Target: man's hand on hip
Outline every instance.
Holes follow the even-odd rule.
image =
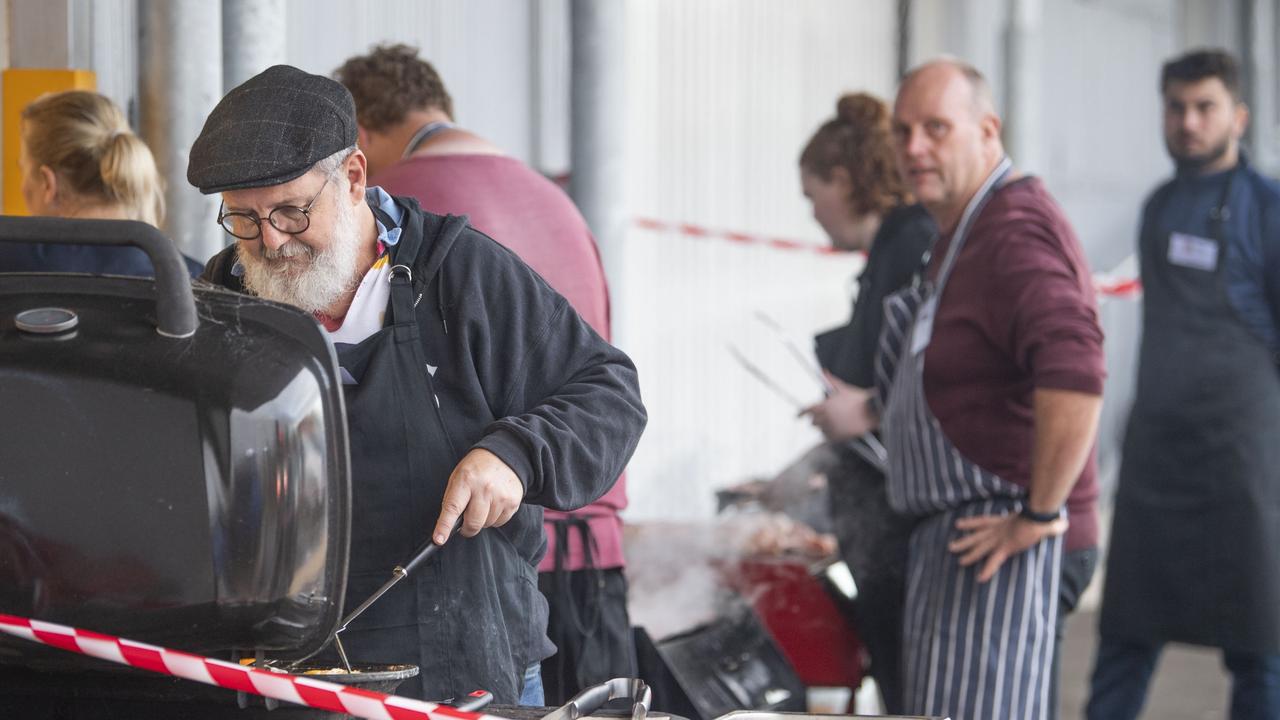
[[[432,537],[436,544],[443,545],[460,516],[464,519],[460,531],[464,537],[473,537],[483,528],[505,525],[521,506],[524,488],[516,473],[497,456],[485,449],[477,448],[470,451],[457,465],[450,476],[443,499],[441,512]]]
[[[829,373],[823,372],[833,389],[824,401],[802,410],[801,415],[808,415],[813,425],[819,429],[828,441],[836,442],[853,439],[873,430],[878,426],[878,421],[870,411],[868,400],[871,394],[870,390],[845,383]]]
[[[1044,539],[1064,534],[1069,523],[1065,517],[1046,523],[1032,522],[1015,513],[1004,515],[987,515],[958,519],[955,524],[956,529],[969,533],[947,544],[952,553],[960,555],[959,564],[966,567],[985,560],[978,576],[978,582],[988,582],[1007,559],[1032,547]]]

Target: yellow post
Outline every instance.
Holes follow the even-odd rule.
[[[21,193],[21,173],[18,160],[21,142],[21,112],[32,101],[46,93],[77,89],[96,90],[96,76],[92,71],[71,69],[24,69],[5,69],[0,74],[2,84],[3,132],[3,145],[1,153],[3,158],[3,210],[4,214],[21,215],[29,214]]]

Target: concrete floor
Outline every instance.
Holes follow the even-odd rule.
[[[1227,714],[1229,679],[1222,666],[1220,653],[1216,650],[1171,644],[1162,654],[1141,720],[1201,720],[1225,718]],[[1082,718],[1088,692],[1088,678],[1091,671],[1097,635],[1097,614],[1092,611],[1080,611],[1068,619],[1063,649],[1061,715],[1062,720]]]

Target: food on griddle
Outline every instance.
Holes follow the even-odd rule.
[[[296,675],[357,675],[365,672],[354,666],[350,671],[340,667],[335,667],[321,668],[311,667],[297,668],[291,671],[287,671],[283,668],[274,666],[265,663],[261,668],[275,672],[289,672]],[[243,658],[239,660],[239,664],[243,666],[254,666],[256,662],[255,658]]]
[[[815,558],[823,558],[833,555],[837,549],[834,535],[818,533],[806,524],[780,513],[751,512],[739,514],[721,522],[723,531],[729,536],[730,545],[737,548],[741,554],[768,557],[801,556]]]

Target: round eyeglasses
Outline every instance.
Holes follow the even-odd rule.
[[[309,228],[311,209],[329,183],[335,173],[330,173],[315,196],[303,207],[285,205],[274,208],[265,219],[273,228],[282,233],[293,235],[301,234]],[[249,240],[257,239],[262,235],[261,223],[265,220],[253,212],[227,212],[224,205],[220,205],[217,222],[227,232],[238,239]]]

